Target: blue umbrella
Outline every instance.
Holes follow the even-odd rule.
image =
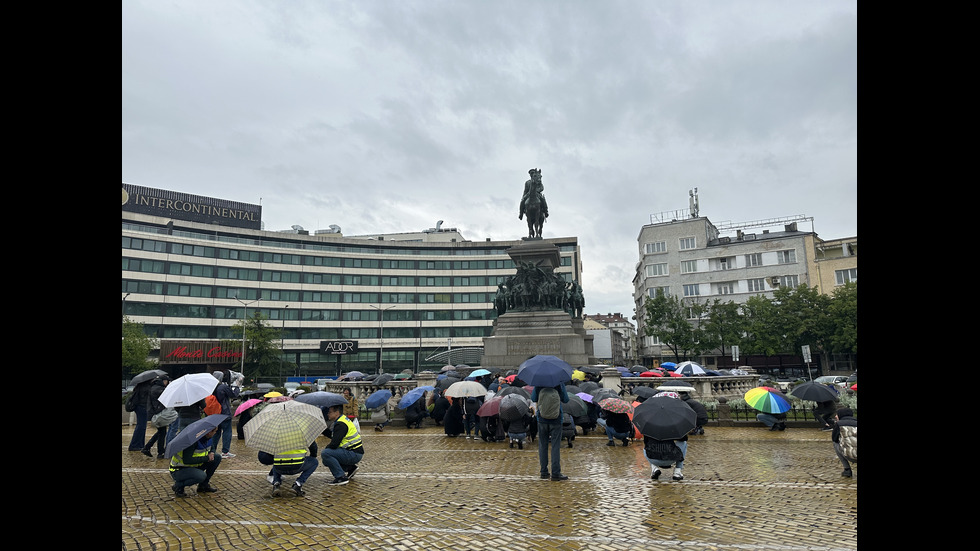
[[[673,371],[677,364],[673,362],[664,362],[660,364],[660,367]]]
[[[483,376],[485,375],[489,375],[492,373],[488,370],[484,369],[478,369],[470,373],[470,376],[475,377]]]
[[[305,393],[298,395],[294,398],[297,401],[320,407],[329,407],[337,405],[344,405],[349,402],[343,395],[336,393],[324,391],[316,391],[318,392]]]
[[[398,409],[404,409],[413,404],[424,395],[426,391],[436,390],[434,386],[422,386],[411,390],[407,393],[398,401]]]
[[[547,387],[554,387],[562,383],[571,381],[573,367],[563,360],[555,356],[547,355],[536,355],[521,364],[517,375],[519,379],[532,386]]]
[[[370,410],[384,406],[392,396],[392,391],[385,389],[381,389],[371,394],[365,401],[365,407]]]
[[[165,457],[169,459],[196,443],[205,434],[216,428],[225,420],[230,417],[225,414],[213,414],[194,422],[184,428],[167,444],[165,452]]]

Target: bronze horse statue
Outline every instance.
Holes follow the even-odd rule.
[[[528,233],[528,239],[538,239],[542,238],[542,233],[543,225],[546,216],[542,204],[542,196],[540,192],[532,190],[528,195],[525,205],[525,212],[529,235]]]

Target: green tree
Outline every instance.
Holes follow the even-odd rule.
[[[158,347],[158,340],[146,334],[144,324],[131,321],[125,316],[122,321],[122,376],[127,379],[143,371],[156,368],[157,362],[149,357],[150,352]]]
[[[787,352],[788,347],[785,338],[776,328],[786,325],[779,321],[779,310],[772,300],[762,295],[755,295],[746,300],[741,307],[745,318],[745,335],[740,346],[744,346],[744,353],[771,356]]]
[[[657,337],[663,345],[672,350],[676,361],[680,361],[681,354],[686,352],[696,340],[693,329],[687,318],[687,309],[676,296],[668,296],[659,291],[655,297],[646,299],[644,305],[645,315],[643,321],[643,336]]]
[[[244,365],[240,362],[236,365],[245,377],[246,385],[261,377],[276,376],[280,373],[281,359],[280,349],[281,335],[281,330],[266,323],[267,318],[263,317],[259,311],[254,311],[251,318],[247,319],[245,325],[241,322],[237,323],[230,328],[231,333],[238,336],[237,342],[241,344],[241,337],[244,326],[245,332],[245,350]]]
[[[828,328],[825,340],[825,347],[827,352],[857,354],[857,282],[849,282],[834,289],[829,307],[828,318]]]
[[[705,332],[712,336],[712,340],[721,351],[722,356],[726,356],[726,346],[740,345],[747,326],[739,305],[731,300],[723,303],[717,298],[710,306],[708,319],[704,326]]]
[[[774,291],[772,301],[776,305],[777,315],[775,319],[777,325],[772,328],[777,333],[784,336],[787,353],[800,354],[803,345],[810,345],[814,352],[823,351],[825,347],[825,339],[829,329],[829,314],[831,298],[818,292],[817,288],[803,284],[795,288],[780,288]]]

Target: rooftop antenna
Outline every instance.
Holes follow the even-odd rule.
[[[690,216],[693,218],[697,218],[699,214],[699,200],[697,195],[698,191],[696,187],[692,190],[689,190]]]

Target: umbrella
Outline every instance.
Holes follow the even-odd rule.
[[[825,385],[813,382],[806,382],[794,387],[790,394],[800,399],[818,402],[835,401],[839,399],[838,393],[830,387]]]
[[[447,389],[453,384],[461,380],[457,378],[447,377],[437,381],[436,388],[441,389]]]
[[[385,384],[389,382],[394,379],[394,376],[390,374],[381,374],[376,377],[373,381],[375,385],[380,386]]]
[[[240,404],[236,409],[234,413],[234,417],[240,415],[243,411],[247,410],[260,403],[262,403],[262,400],[252,398],[254,399],[249,399]]]
[[[856,392],[857,390],[857,383],[856,383],[850,387],[850,389]]]
[[[478,369],[471,372],[469,376],[474,377],[478,377],[492,374],[489,370],[485,369]]]
[[[454,367],[459,368],[468,368],[471,367],[465,364],[459,364]]]
[[[382,389],[376,391],[367,397],[365,401],[365,407],[369,410],[379,408],[385,405],[392,396],[392,392],[386,389]]]
[[[504,396],[500,399],[499,414],[501,420],[512,421],[520,419],[530,411],[530,402],[529,398],[524,397],[519,394],[510,394]]]
[[[669,370],[672,370],[677,367],[677,364],[673,362],[664,362],[660,364],[661,368]]]
[[[573,370],[568,363],[555,356],[547,355],[537,355],[521,363],[517,377],[529,385],[543,387],[554,387],[562,383],[570,381]]]
[[[664,376],[660,373],[655,371],[645,371],[639,374],[640,377],[660,377]]]
[[[619,371],[621,375],[630,376],[632,375],[632,371],[625,367],[619,366],[618,365],[615,369]]]
[[[618,398],[619,396],[616,391],[608,388],[601,388],[596,391],[592,393],[593,397],[593,402],[597,403],[603,399],[611,397]]]
[[[502,397],[515,394],[529,400],[530,398],[530,393],[522,387],[513,386],[509,386],[500,390],[497,395]]]
[[[399,401],[397,405],[398,409],[406,409],[420,399],[425,393],[425,392],[435,390],[435,386],[427,386],[416,387],[405,394]]]
[[[578,385],[581,392],[585,392],[590,393],[600,388],[598,383],[591,381],[587,381]]]
[[[288,451],[307,448],[327,427],[322,410],[314,405],[293,400],[284,402],[268,404],[244,426],[246,445],[274,455]]]
[[[576,385],[572,384],[568,385],[566,385],[566,392],[571,395],[572,394],[576,394],[582,391],[580,387]]]
[[[230,416],[223,414],[213,414],[192,423],[182,429],[166,446],[165,455],[166,458],[171,458],[197,442],[203,435],[218,427],[225,420]]]
[[[411,373],[399,373],[394,376],[394,380],[402,380],[411,379],[412,375]]]
[[[656,394],[657,390],[647,386],[638,386],[633,389],[633,394],[644,399],[649,398]]]
[[[449,386],[443,394],[448,397],[467,397],[471,396],[476,397],[482,397],[486,395],[487,391],[486,387],[479,383],[474,381],[458,381]]]
[[[363,379],[365,376],[365,374],[359,371],[351,371],[339,378],[339,380],[344,380],[353,381],[359,379]]]
[[[329,407],[337,405],[345,405],[349,402],[343,395],[336,393],[325,391],[319,391],[315,392],[307,393],[295,396],[295,400],[299,402],[304,403],[318,407]]]
[[[633,423],[643,435],[659,440],[672,440],[682,438],[696,427],[697,414],[684,401],[666,397],[653,397],[645,401],[636,407],[633,413]]]
[[[577,369],[583,372],[583,373],[597,375],[601,374],[602,370],[601,368],[589,366],[582,366]]]
[[[601,408],[614,413],[630,413],[633,411],[633,407],[629,402],[617,397],[615,398],[603,398],[598,404]]]
[[[197,373],[182,376],[170,382],[161,394],[158,399],[165,407],[179,407],[192,405],[202,400],[207,396],[212,394],[218,383],[217,379],[209,373]]]
[[[776,389],[769,387],[762,386],[751,389],[744,394],[745,403],[757,410],[767,413],[783,413],[791,409],[791,405],[784,395]]]
[[[702,366],[693,362],[685,361],[678,364],[674,370],[674,372],[687,376],[702,375],[706,373]]]
[[[563,409],[564,413],[567,413],[573,417],[578,417],[587,415],[588,411],[588,407],[583,398],[576,394],[569,395],[569,402],[563,404]]]
[[[583,392],[580,392],[575,395],[580,398],[585,402],[592,403],[593,401],[593,396],[587,393]]]
[[[511,374],[513,375],[506,376],[503,380],[509,384],[513,384],[513,383],[517,376],[516,374]]]
[[[584,381],[585,377],[585,373],[579,369],[575,369],[572,373],[572,380],[577,381]]]
[[[500,414],[500,406],[502,399],[502,397],[495,396],[484,402],[477,411],[476,415],[483,417],[488,417]]]
[[[144,371],[135,376],[130,380],[130,384],[135,385],[148,381],[152,380],[160,376],[168,376],[168,372],[158,369],[154,369],[150,370]]]
[[[441,372],[443,372],[455,370],[455,366],[451,365],[446,365],[441,368]]]
[[[271,391],[263,395],[264,398],[274,398],[283,397],[283,394],[280,393],[276,391]]]
[[[660,397],[666,397],[674,399],[680,399],[680,395],[675,392],[671,391],[662,391],[654,395],[653,398]]]

